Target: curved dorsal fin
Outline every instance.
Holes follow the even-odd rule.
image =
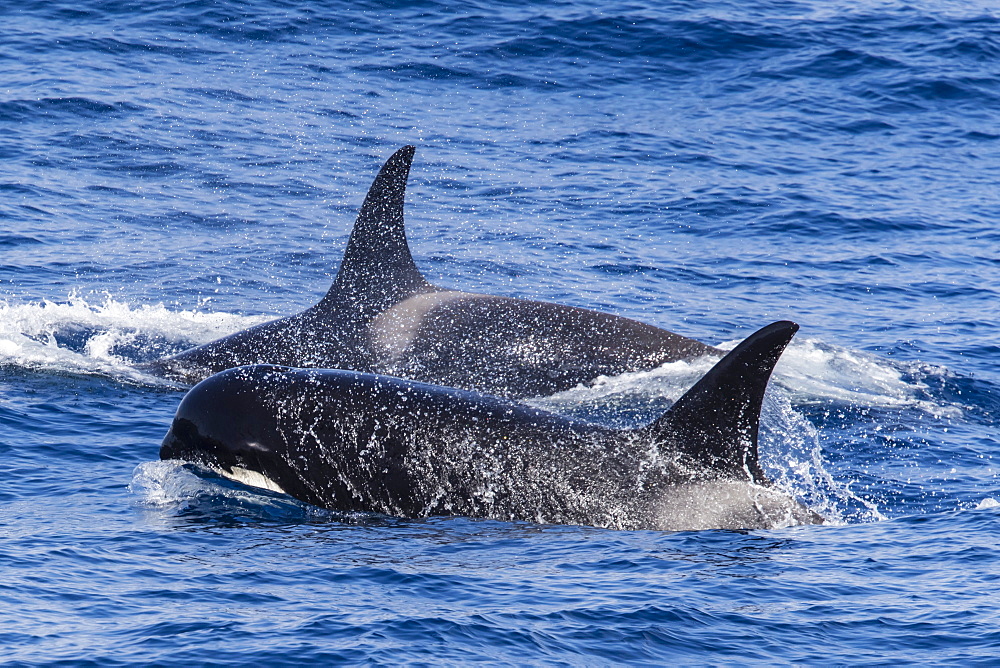
[[[331,289],[320,303],[321,307],[347,306],[359,315],[375,315],[408,296],[433,288],[419,272],[413,260],[406,240],[404,220],[404,199],[409,170],[415,150],[415,146],[405,146],[394,153],[384,164],[371,186],[354,225],[339,271]]]
[[[797,323],[780,321],[764,327],[748,337],[722,359],[686,393],[659,419],[644,429],[665,449],[672,449],[685,454],[685,461],[718,477],[742,478],[747,472],[754,482],[762,483],[767,481],[758,461],[758,431],[761,406],[768,381],[778,359],[798,328]]]

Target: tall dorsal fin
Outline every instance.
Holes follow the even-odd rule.
[[[778,359],[798,328],[797,323],[780,321],[764,327],[747,338],[725,356],[659,419],[644,429],[665,449],[673,449],[685,454],[685,462],[716,477],[741,478],[748,474],[755,482],[762,483],[767,480],[758,462],[758,432],[761,407],[768,380]]]
[[[337,276],[330,290],[319,305],[323,307],[347,306],[361,316],[375,315],[408,296],[433,288],[422,276],[414,263],[406,240],[404,218],[404,198],[409,171],[415,150],[415,146],[405,146],[397,151],[386,161],[369,189],[354,226]]]

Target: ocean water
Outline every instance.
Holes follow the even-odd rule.
[[[0,7],[0,659],[3,665],[611,664],[986,664],[1000,662],[1000,479],[1000,371],[1000,8],[983,1],[531,2],[158,2],[26,0]],[[453,518],[421,520],[331,513],[158,458],[158,447],[185,388],[137,373],[132,365],[301,309],[320,299],[333,279],[358,206],[383,159],[409,142],[418,146],[407,201],[408,233],[417,264],[439,286],[566,303],[628,316],[727,347],[771,320],[794,319],[802,329],[778,366],[764,412],[761,457],[780,486],[829,519],[827,525],[744,532],[638,532]],[[698,360],[598,381],[533,404],[621,424],[646,421],[709,367]]]

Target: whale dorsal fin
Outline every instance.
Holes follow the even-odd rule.
[[[394,153],[385,163],[371,185],[352,230],[339,271],[331,289],[320,303],[320,307],[348,307],[360,316],[375,315],[408,296],[434,288],[423,277],[413,261],[406,239],[404,221],[404,199],[409,170],[415,150],[415,146],[405,146]]]
[[[790,321],[780,321],[764,327],[747,338],[725,356],[660,418],[644,429],[659,443],[662,449],[678,451],[684,455],[685,462],[716,477],[742,478],[748,475],[755,482],[762,483],[767,481],[758,461],[758,432],[761,407],[768,380],[778,359],[799,327]]]

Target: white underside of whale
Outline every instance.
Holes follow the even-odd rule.
[[[229,470],[219,468],[215,469],[220,475],[235,481],[249,486],[261,488],[283,494],[288,494],[281,486],[260,472],[239,467],[233,467]]]

